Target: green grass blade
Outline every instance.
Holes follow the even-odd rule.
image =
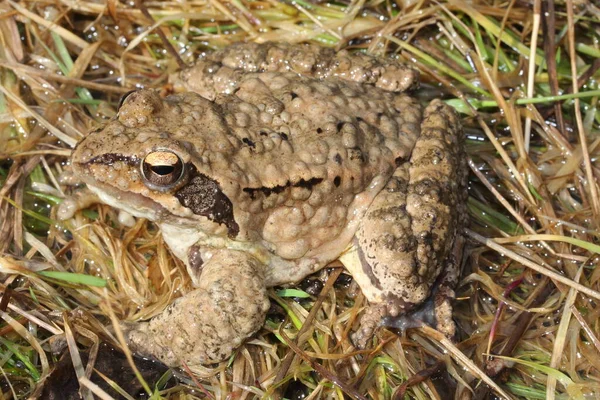
[[[100,287],[104,287],[107,285],[107,281],[105,279],[98,277],[84,274],[67,272],[57,271],[39,271],[38,274],[45,277],[74,284],[79,284],[87,286]]]

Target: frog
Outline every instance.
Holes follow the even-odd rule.
[[[437,98],[424,106],[413,94],[419,87],[419,71],[394,58],[373,56],[363,52],[331,49],[312,44],[238,43],[203,55],[194,64],[172,75],[169,94],[143,88],[125,96],[114,118],[85,136],[74,148],[71,158],[72,174],[90,189],[100,201],[139,218],[145,218],[157,224],[170,251],[185,264],[193,288],[148,321],[123,324],[126,340],[133,350],[172,366],[206,365],[226,360],[241,344],[262,328],[269,308],[268,288],[293,284],[329,265],[339,258],[369,302],[352,337],[357,346],[365,346],[383,321],[392,326],[411,314],[428,321],[451,338],[457,329],[452,319],[453,288],[458,278],[463,244],[461,233],[465,212],[467,179],[462,124],[455,110]],[[62,220],[70,218],[79,208],[67,200],[59,211]]]

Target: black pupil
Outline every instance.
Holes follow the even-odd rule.
[[[151,167],[151,170],[158,175],[164,176],[167,175],[172,174],[175,169],[175,167],[171,165],[156,165]]]

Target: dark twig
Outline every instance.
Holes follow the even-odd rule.
[[[490,328],[490,337],[489,339],[490,347],[493,342],[499,325],[500,325],[500,321],[502,313],[507,304],[505,301],[501,301],[498,306],[495,315],[494,319]],[[523,276],[521,276],[506,287],[503,293],[503,298],[508,298],[511,292],[519,286],[524,280]]]
[[[581,88],[600,68],[600,59],[595,59],[587,70],[579,76],[577,84],[578,88]],[[565,90],[565,93],[573,93],[573,88],[574,87],[570,86]]]
[[[280,328],[279,333],[286,343],[294,353],[299,356],[311,365],[312,368],[323,378],[327,379],[342,390],[345,394],[354,399],[361,400],[367,400],[367,398],[359,393],[354,387],[348,384],[322,366],[322,365],[312,359],[293,342],[286,334],[283,329]]]
[[[408,389],[413,386],[425,381],[434,375],[441,373],[445,368],[445,363],[443,359],[439,359],[438,361],[429,367],[418,372],[412,376],[405,382],[402,385],[398,386],[391,399],[398,400],[404,399],[405,394]]]
[[[197,387],[210,399],[214,399],[215,398],[197,379],[193,373],[185,362],[183,362],[182,365],[183,368]]]
[[[166,36],[159,26],[156,31],[167,51],[175,60],[181,69],[187,68],[187,64],[183,61],[177,52],[168,40]],[[155,21],[144,4],[142,0],[136,0],[136,5],[147,20],[153,24],[155,23]]]
[[[522,312],[519,316],[516,321],[511,335],[506,343],[498,354],[502,356],[510,356],[513,352],[524,333],[530,324],[535,314],[528,312]],[[537,307],[541,305],[546,301],[548,297],[555,289],[554,285],[549,284],[549,278],[544,278],[539,284],[538,288],[530,296],[534,298],[529,307]],[[494,378],[500,375],[506,368],[506,364],[501,359],[493,359],[485,366],[485,372],[490,378]],[[481,385],[476,388],[473,400],[482,400],[488,398],[490,388],[486,385]]]
[[[12,296],[15,292],[11,289],[7,287],[6,286],[2,297],[0,300],[0,311],[5,312],[7,311],[8,305]]]

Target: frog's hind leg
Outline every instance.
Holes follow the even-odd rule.
[[[160,314],[149,321],[125,326],[127,340],[133,351],[156,358],[170,366],[180,366],[184,363],[190,366],[208,364],[225,360],[247,338],[260,329],[264,322],[269,305],[264,279],[264,266],[248,253],[216,248],[213,252],[204,252],[212,257],[204,262],[198,288],[178,299]]]
[[[377,195],[369,209],[356,235],[356,243],[360,271],[352,271],[373,307],[366,312],[361,322],[361,328],[355,335],[355,342],[364,345],[380,322],[382,317],[394,318],[415,309],[429,298],[436,281],[440,283],[436,288],[433,300],[436,320],[435,325],[450,336],[454,333],[450,302],[454,295],[452,288],[457,280],[462,250],[462,240],[456,241],[465,214],[466,186],[466,158],[463,152],[463,136],[460,122],[455,112],[441,101],[434,101],[425,109],[420,134],[409,161],[399,165],[385,189]]]

